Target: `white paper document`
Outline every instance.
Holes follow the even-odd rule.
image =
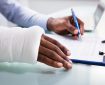
[[[54,34],[56,35],[52,34],[48,34],[46,35],[54,39],[55,39],[65,46],[71,51],[71,55],[70,58],[73,59],[85,60],[89,61],[102,62],[103,62],[103,56],[99,55],[99,51],[105,51],[104,48],[105,50],[105,44],[102,44],[101,42],[102,40],[97,36],[93,33],[87,33],[86,35],[85,33],[83,37],[82,35],[82,40],[74,40],[70,38],[72,37],[68,36],[65,36],[65,37],[58,35]]]

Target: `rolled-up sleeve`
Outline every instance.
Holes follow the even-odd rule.
[[[21,6],[17,1],[13,0],[0,0],[0,12],[10,21],[18,25],[19,26],[24,27],[28,27],[36,25],[41,27],[45,29],[46,31],[47,29],[47,22],[49,17],[43,14],[41,14],[30,9],[24,6]]]

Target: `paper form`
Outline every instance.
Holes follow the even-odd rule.
[[[103,56],[101,56],[99,55],[99,51],[101,51],[103,46],[101,42],[101,39],[98,39],[100,38],[93,33],[89,33],[91,34],[88,33],[86,34],[84,34],[83,38],[82,36],[82,40],[72,40],[70,37],[70,36],[63,37],[63,36],[58,35],[54,34],[56,35],[52,34],[48,34],[46,35],[58,41],[65,46],[71,51],[71,55],[70,58],[73,59],[86,60],[90,61],[94,61],[103,62]],[[104,46],[105,48],[105,45]]]

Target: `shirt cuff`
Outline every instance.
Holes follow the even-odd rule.
[[[43,28],[44,28],[45,31],[48,30],[47,27],[47,22],[49,18],[47,15],[40,14],[37,16],[37,20],[34,19],[36,19],[36,15],[35,15],[32,17],[35,21],[35,25],[37,25]]]

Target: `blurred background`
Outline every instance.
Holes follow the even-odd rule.
[[[39,12],[47,14],[57,11],[70,7],[79,6],[94,5],[96,5],[99,0],[17,0],[19,1],[25,5],[28,6],[34,10],[39,11]]]
[[[51,14],[64,9],[75,7],[80,8],[78,7],[82,8],[87,7],[88,9],[82,11],[86,12],[89,12],[91,9],[93,6],[95,8],[99,0],[16,0],[20,2],[18,3],[22,3],[21,4],[26,6],[34,10],[44,14]],[[0,23],[1,21],[0,25],[8,25],[8,26],[12,24],[9,22],[0,14],[0,21],[1,19]],[[89,8],[90,10],[88,10]]]

